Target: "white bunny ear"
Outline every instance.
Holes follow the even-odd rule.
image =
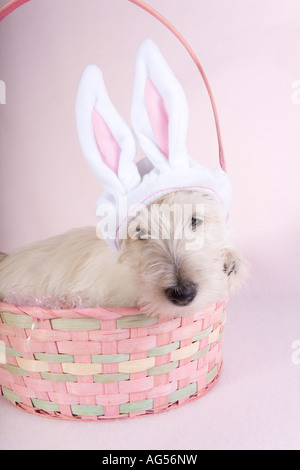
[[[131,114],[133,128],[139,143],[146,155],[155,167],[162,168],[189,167],[186,146],[186,139],[188,123],[188,106],[183,89],[156,45],[152,40],[147,39],[140,46],[137,57],[133,99]]]
[[[77,93],[76,106],[76,116],[77,128],[80,144],[84,155],[90,167],[98,179],[107,191],[115,195],[125,194],[140,182],[140,176],[134,160],[136,152],[136,147],[134,139],[129,128],[122,118],[116,110],[111,102],[104,83],[101,70],[95,65],[89,65],[85,70],[82,76]]]

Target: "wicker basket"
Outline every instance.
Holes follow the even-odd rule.
[[[17,406],[29,412],[49,417],[91,421],[115,418],[123,418],[160,412],[189,402],[202,396],[215,384],[219,376],[222,364],[221,350],[226,300],[192,316],[165,320],[143,315],[138,308],[110,309],[97,308],[68,310],[52,310],[36,307],[23,307],[0,303],[0,385],[1,394]]]

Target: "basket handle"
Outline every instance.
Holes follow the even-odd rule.
[[[2,20],[16,9],[22,5],[31,0],[10,0],[0,8],[0,21],[2,21]]]
[[[128,0],[132,3],[143,9],[157,19],[171,31],[183,45],[196,65],[200,73],[208,93],[212,108],[214,117],[219,149],[219,162],[222,169],[226,172],[226,165],[222,141],[219,121],[216,107],[211,88],[207,78],[203,69],[195,53],[188,43],[178,30],[163,16],[150,6],[141,0]],[[31,0],[9,0],[4,6],[0,8],[0,21],[1,21],[16,9]]]
[[[200,73],[208,93],[212,108],[214,117],[217,135],[219,151],[219,162],[222,169],[226,172],[226,166],[219,121],[216,107],[211,88],[202,66],[201,65],[195,53],[191,47],[179,31],[175,28],[173,24],[169,22],[166,18],[159,13],[153,8],[141,0],[128,0],[132,3],[140,7],[149,13],[153,16],[169,29],[177,38],[180,41],[187,51],[196,65]]]

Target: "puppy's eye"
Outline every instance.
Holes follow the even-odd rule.
[[[191,222],[191,226],[193,230],[196,230],[203,222],[203,220],[199,218],[195,217],[192,217]]]

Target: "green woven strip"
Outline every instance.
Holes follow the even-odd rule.
[[[6,312],[1,312],[0,314],[3,322],[9,325],[10,326],[24,329],[27,328],[38,328],[38,324],[36,320],[35,320],[31,317],[27,315],[19,315]]]
[[[39,373],[41,374],[42,379],[57,382],[77,382],[77,376],[72,374],[62,373],[56,373],[44,372]]]
[[[73,415],[82,416],[100,416],[104,414],[104,407],[100,405],[71,405],[71,410],[73,414]]]
[[[152,349],[147,352],[147,357],[154,357],[164,355],[172,352],[180,347],[180,342],[175,342],[170,344],[158,347],[156,347]]]
[[[151,325],[155,323],[157,323],[158,319],[157,317],[149,317],[145,315],[135,315],[131,316],[125,316],[121,318],[117,319],[117,328],[136,328],[143,327]]]
[[[60,411],[59,406],[59,405],[54,402],[37,399],[32,398],[31,400],[33,404],[33,406],[41,410],[48,411]]]
[[[116,373],[112,374],[95,374],[93,377],[93,381],[96,383],[107,383],[120,382],[131,379],[130,378],[130,374],[120,373]]]
[[[91,355],[91,362],[100,363],[107,363],[105,364],[113,363],[117,363],[126,361],[130,360],[130,354],[113,354],[111,355]]]
[[[21,368],[20,367],[9,364],[5,364],[4,367],[7,371],[15,375],[22,376],[27,376],[29,375],[28,372]]]
[[[55,330],[97,330],[101,329],[101,321],[96,318],[75,318],[77,319],[69,318],[59,318],[51,320],[52,328]]]
[[[3,394],[8,400],[12,402],[16,402],[20,403],[22,401],[20,396],[18,395],[14,392],[10,390],[3,386],[2,385],[2,390]]]
[[[197,382],[194,382],[189,385],[175,391],[170,394],[168,399],[169,403],[172,403],[178,401],[178,400],[186,398],[193,395],[197,392]]]
[[[148,376],[152,376],[164,374],[169,372],[174,369],[178,367],[179,363],[179,361],[174,361],[167,364],[156,366],[151,368],[147,370],[147,374]]]
[[[6,364],[7,362],[7,349],[4,342],[0,340],[0,364]]]
[[[59,354],[36,353],[35,352],[34,357],[38,360],[39,360],[56,363],[73,363],[74,361],[74,357],[73,355]]]
[[[206,347],[199,350],[191,357],[191,360],[196,360],[203,357],[209,352],[211,346],[210,344],[206,346]]]
[[[22,353],[13,348],[7,347],[6,346],[5,351],[7,356],[18,357],[22,357],[23,355]]]
[[[148,410],[153,408],[153,398],[149,399],[138,401],[127,403],[122,404],[119,406],[119,410],[120,414],[127,413],[132,413],[144,411]]]
[[[218,373],[218,367],[217,365],[207,374],[206,379],[207,386],[217,375]]]
[[[212,325],[206,329],[201,331],[199,334],[195,335],[192,339],[193,343],[195,341],[201,340],[207,337],[211,333],[213,329],[213,325]]]

